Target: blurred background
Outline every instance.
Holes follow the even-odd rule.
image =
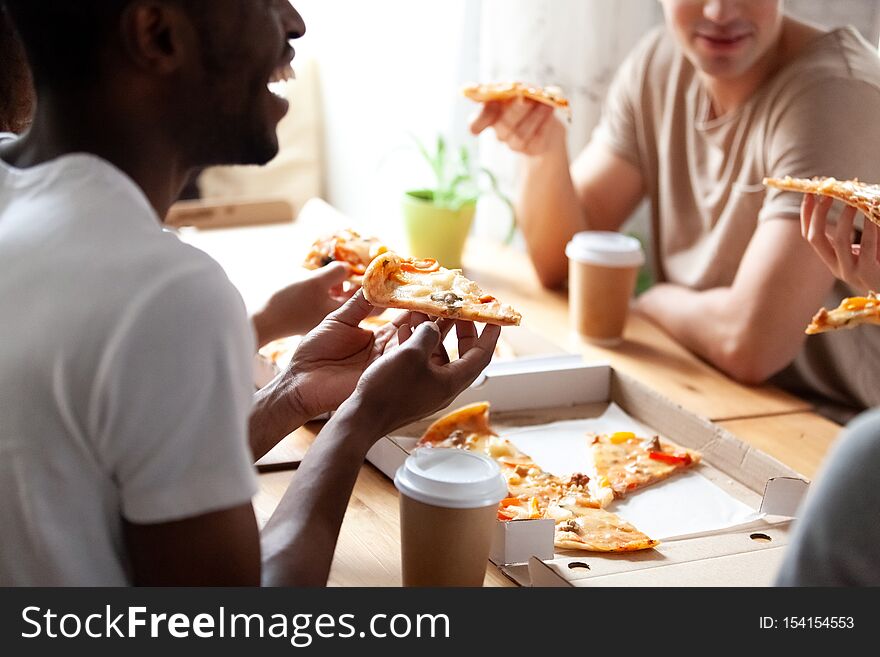
[[[478,161],[497,175],[501,189],[513,195],[517,173],[517,158],[497,143],[490,131],[478,139],[470,136],[466,125],[477,106],[460,95],[462,85],[469,81],[520,80],[543,85],[559,85],[571,101],[574,117],[569,130],[569,151],[574,154],[585,144],[599,117],[602,101],[615,70],[634,44],[653,26],[663,21],[657,0],[386,0],[368,3],[361,0],[293,0],[307,25],[307,35],[296,43],[296,82],[288,89],[293,108],[281,127],[282,153],[266,170],[239,168],[208,170],[199,181],[201,193],[205,198],[285,197],[296,211],[312,196],[322,197],[361,226],[393,243],[401,233],[401,196],[403,191],[431,186],[432,171],[414,145],[413,136],[431,146],[442,134],[452,147],[467,146]],[[880,2],[874,0],[786,0],[787,10],[793,15],[827,27],[853,25],[874,45],[880,36]],[[481,196],[472,235],[502,241],[509,223],[509,209],[493,195]],[[642,233],[644,210],[631,221],[630,232]]]

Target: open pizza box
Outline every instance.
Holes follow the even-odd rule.
[[[567,462],[577,463],[577,455],[568,451],[574,443],[561,439],[575,427],[583,445],[588,444],[580,423],[624,421],[702,453],[702,462],[693,469],[612,503],[608,508],[661,542],[655,549],[624,553],[603,553],[553,549],[554,522],[548,519],[497,522],[490,558],[506,576],[521,585],[548,586],[770,586],[782,560],[792,520],[808,485],[803,476],[740,440],[731,433],[687,411],[646,386],[604,364],[586,364],[579,356],[555,355],[495,363],[444,412],[405,427],[378,441],[366,458],[391,479],[430,422],[449,410],[483,400],[491,403],[490,422],[496,432],[513,441],[547,471],[564,476]]]

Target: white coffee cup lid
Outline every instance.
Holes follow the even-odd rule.
[[[568,258],[577,261],[611,267],[639,267],[644,264],[645,258],[641,245],[636,238],[615,232],[601,231],[578,232],[567,245],[565,252]]]
[[[453,508],[478,508],[496,504],[506,497],[508,488],[497,464],[487,457],[476,453],[454,448],[419,448],[413,452],[396,472],[394,483],[400,492],[411,498],[429,505]]]

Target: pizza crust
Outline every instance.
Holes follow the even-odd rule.
[[[362,282],[365,298],[376,307],[389,307],[419,312],[432,316],[509,326],[520,325],[521,315],[511,307],[485,294],[477,284],[463,276],[460,270],[449,270],[438,266],[435,271],[405,271],[405,265],[412,267],[422,261],[403,258],[392,252],[386,252],[375,258],[367,269]]]
[[[823,195],[836,199],[859,210],[870,220],[880,226],[880,185],[862,183],[856,179],[843,181],[830,177],[818,177],[813,179],[795,178],[788,176],[782,178],[764,178],[763,185],[786,191]]]
[[[571,120],[571,110],[569,100],[563,96],[561,89],[557,87],[540,87],[518,82],[471,84],[464,87],[461,92],[468,98],[477,102],[502,102],[520,98],[528,99],[564,111],[569,121]]]

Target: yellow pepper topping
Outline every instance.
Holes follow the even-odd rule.
[[[635,434],[632,432],[614,432],[610,437],[610,442],[613,444],[618,444],[632,440],[635,438]]]
[[[845,300],[843,306],[845,310],[852,311],[861,310],[865,308],[868,304],[870,300],[864,297],[853,297]]]

